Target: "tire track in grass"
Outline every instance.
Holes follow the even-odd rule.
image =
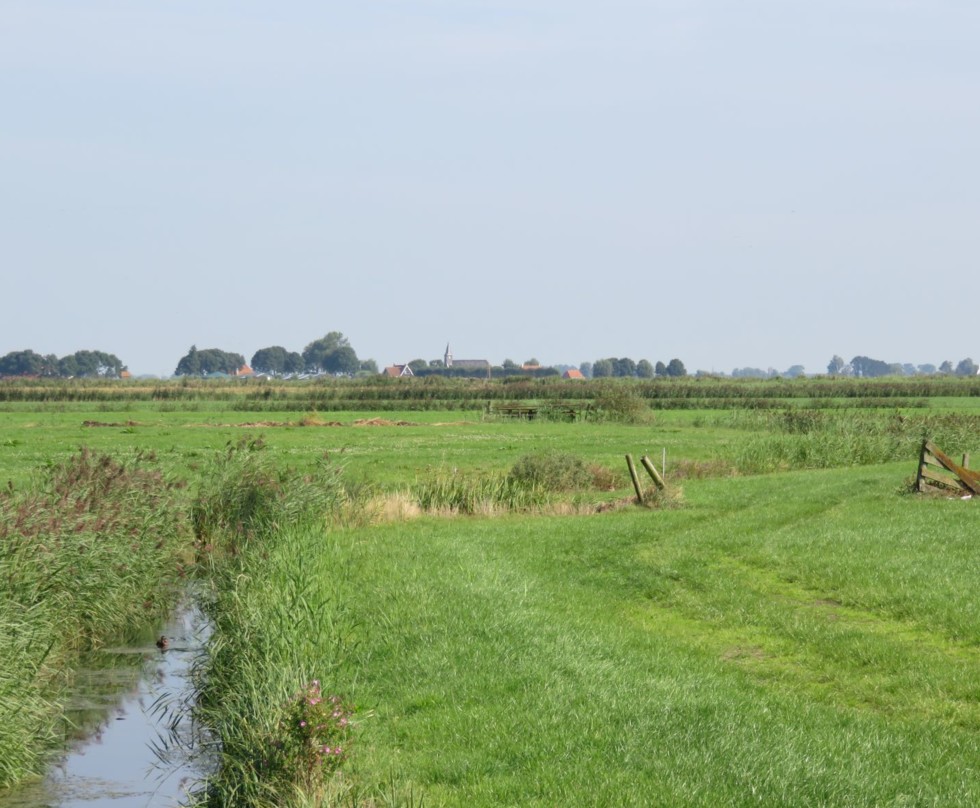
[[[702,582],[711,584],[689,591],[680,577],[669,600],[638,605],[628,611],[630,622],[672,637],[675,641],[717,658],[723,666],[733,666],[766,685],[799,692],[834,705],[919,720],[941,721],[975,731],[980,727],[980,650],[974,644],[952,640],[916,622],[894,619],[859,606],[842,604],[833,593],[823,592],[786,580],[777,573],[730,558],[715,560]]]

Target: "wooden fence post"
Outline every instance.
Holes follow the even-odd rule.
[[[665,489],[665,481],[648,456],[644,455],[641,459],[642,464],[654,482],[657,487],[661,491]]]
[[[643,500],[643,493],[634,462],[630,453],[625,455],[630,474],[636,493],[638,503],[642,504]]]

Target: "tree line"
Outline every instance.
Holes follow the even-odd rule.
[[[20,376],[54,378],[91,377],[120,378],[127,368],[116,355],[96,350],[81,350],[59,358],[55,354],[41,355],[29,349],[10,352],[0,358],[0,376]]]
[[[253,354],[249,366],[256,373],[284,376],[308,373],[314,374],[327,373],[338,375],[353,375],[359,372],[378,373],[377,366],[373,359],[360,360],[349,341],[341,332],[333,331],[307,345],[302,352],[289,351],[282,346],[271,346],[260,349]],[[195,345],[179,360],[175,372],[175,376],[192,376],[222,374],[235,375],[246,363],[243,355],[218,349],[199,349]]]
[[[687,375],[687,371],[682,361],[676,358],[672,359],[665,365],[661,360],[652,365],[647,359],[642,359],[636,362],[627,357],[619,358],[611,357],[596,360],[592,363],[583,362],[579,368],[583,375],[590,378],[625,377],[652,378],[656,377],[665,378],[670,377],[679,378]]]
[[[846,362],[838,355],[834,355],[828,364],[827,371],[829,375],[853,376],[865,378],[896,376],[932,375],[937,374],[967,376],[977,375],[980,368],[971,358],[962,359],[954,366],[951,361],[945,360],[938,366],[931,364],[914,365],[907,363],[890,363],[865,356],[855,356],[850,362]]]

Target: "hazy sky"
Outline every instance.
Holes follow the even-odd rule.
[[[245,354],[276,344],[297,351],[329,331],[342,331],[360,356],[385,364],[440,357],[448,340],[456,357],[574,364],[609,356],[684,361],[689,370],[803,366],[819,373],[834,353],[918,364],[980,357],[980,4],[973,0],[416,0],[339,2],[305,0],[0,0],[0,354],[27,348],[60,356],[84,348],[115,353],[136,373],[170,374],[191,344]]]

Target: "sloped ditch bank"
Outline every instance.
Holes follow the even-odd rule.
[[[161,630],[167,641],[162,649],[156,645],[161,633],[159,626],[146,629],[133,644],[102,649],[90,655],[79,670],[67,711],[72,727],[68,749],[40,782],[14,789],[0,798],[0,808],[168,808],[181,805],[206,773],[201,767],[207,765],[187,751],[201,748],[190,718],[194,690],[191,669],[205,651],[210,629],[200,609],[189,598]]]

